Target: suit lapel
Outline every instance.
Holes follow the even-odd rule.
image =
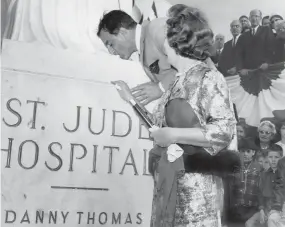
[[[262,28],[263,27],[259,26],[254,36],[258,36],[262,29]]]

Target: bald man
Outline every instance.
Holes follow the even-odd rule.
[[[236,72],[235,61],[235,57],[236,45],[241,33],[242,26],[239,20],[233,20],[230,25],[230,30],[233,37],[231,40],[227,41],[224,45],[224,47],[219,59],[218,66],[219,71],[226,77],[227,76],[236,75],[237,71]]]
[[[215,65],[217,66],[217,64],[218,64],[221,53],[222,53],[225,41],[225,36],[221,34],[217,34],[215,37],[215,49],[216,49],[214,54],[211,58]]]
[[[262,14],[260,10],[252,10],[249,17],[251,24],[251,29],[243,34],[239,39],[236,46],[236,64],[237,70],[240,75],[244,76],[248,75],[249,70],[261,68],[259,69],[263,70],[267,70],[268,66],[272,61],[271,59],[273,51],[272,38],[272,33],[269,27],[265,27],[260,25],[262,18]]]

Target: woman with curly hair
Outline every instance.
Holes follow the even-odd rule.
[[[169,17],[163,23],[164,37],[162,33],[159,37],[153,35],[151,41],[157,42],[156,48],[162,56],[167,56],[167,61],[178,72],[170,78],[166,76],[156,76],[162,84],[165,90],[152,114],[146,113],[151,119],[149,125],[158,126],[150,129],[155,146],[149,153],[149,171],[154,175],[154,190],[151,220],[151,227],[200,227],[204,226],[217,227],[221,225],[221,215],[223,207],[223,185],[221,177],[224,169],[231,171],[239,160],[237,153],[236,120],[228,89],[224,77],[214,66],[209,57],[213,48],[213,34],[203,13],[197,9],[180,4],[169,8]],[[119,92],[122,98],[135,106],[135,110],[144,117],[146,110],[139,108],[128,87],[123,81],[113,82],[120,87]],[[157,19],[150,22],[150,27],[163,20]],[[173,147],[178,144],[182,150],[178,151]],[[152,60],[156,60],[154,55]]]
[[[174,81],[163,95],[157,107],[154,112],[154,116],[156,123],[161,128],[155,130],[151,130],[151,134],[156,144],[163,147],[167,147],[172,144],[183,144],[192,145],[199,149],[201,148],[209,154],[213,156],[226,149],[237,151],[236,122],[232,104],[226,82],[222,74],[221,75],[208,59],[210,55],[213,43],[213,34],[203,13],[198,9],[179,4],[169,8],[169,18],[167,21],[166,37],[166,42],[171,48],[172,52],[168,51],[168,58],[174,60],[170,63],[176,68],[178,72]],[[166,226],[184,227],[188,226],[195,227],[206,226],[217,227],[221,225],[221,217],[223,198],[223,189],[221,177],[212,174],[192,171],[177,171],[175,178],[175,184],[172,185],[172,190],[169,196],[169,200],[163,196],[167,186],[163,187],[168,177],[163,178],[163,173],[158,165],[154,194],[151,225],[153,227]],[[200,127],[184,128],[161,127],[167,121],[166,111],[172,100],[179,100],[192,108],[200,123]],[[178,118],[182,113],[187,114],[187,109],[177,108],[172,116]],[[171,197],[174,193],[175,197]]]

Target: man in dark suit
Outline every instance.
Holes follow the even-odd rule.
[[[218,65],[218,69],[226,78],[226,76],[235,75],[237,71],[236,72],[235,61],[235,51],[237,42],[240,36],[241,30],[241,24],[239,20],[235,20],[231,22],[230,26],[230,30],[232,34],[233,38],[225,43],[224,47],[219,59]]]
[[[217,65],[219,61],[220,56],[223,50],[225,41],[225,36],[221,34],[217,34],[215,37],[215,52],[213,56],[211,58],[215,65],[217,66]]]
[[[249,70],[254,69],[261,68],[259,69],[265,70],[268,68],[268,64],[271,63],[270,57],[272,56],[272,38],[271,32],[269,27],[259,26],[262,18],[262,14],[260,10],[252,10],[250,13],[251,30],[246,32],[242,34],[237,43],[236,50],[236,65],[238,73],[243,76],[248,75]]]
[[[285,38],[282,38],[282,30],[285,28],[285,24],[283,20],[282,16],[281,16],[277,14],[273,14],[270,18],[270,20],[272,31],[273,52],[272,58],[272,63],[282,62],[285,61]],[[277,24],[279,23],[278,28],[279,26],[278,35],[277,32]],[[280,33],[281,31],[281,35],[280,37]],[[283,32],[284,34],[285,32],[283,31]]]

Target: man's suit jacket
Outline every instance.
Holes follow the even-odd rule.
[[[211,60],[212,60],[214,64],[218,64],[220,57],[222,52],[219,53],[217,49],[214,54],[211,56]]]
[[[284,62],[285,60],[285,40],[281,39],[276,37],[276,33],[275,35],[272,31],[272,37],[273,49],[272,58],[272,63]]]
[[[244,33],[240,36],[237,42],[236,49],[236,64],[237,70],[244,69],[254,69],[259,68],[261,64],[266,63],[271,63],[271,58],[273,50],[272,43],[272,37],[270,28],[268,27],[259,26],[254,36],[251,31],[251,30]]]
[[[142,27],[140,45],[140,61],[146,73],[150,79],[154,82],[162,81],[161,78],[165,79],[169,78],[173,78],[177,71],[168,61],[168,57],[165,53],[164,48],[164,44],[166,40],[166,32],[167,26],[166,22],[167,18],[158,18],[151,21],[147,21],[143,22]],[[153,73],[151,69],[153,65],[157,65],[155,72]]]
[[[228,76],[231,75],[227,73],[228,70],[234,67],[235,67],[235,46],[233,46],[233,39],[232,39],[228,41],[224,44],[224,47],[219,59],[218,65],[218,69],[224,76]]]

